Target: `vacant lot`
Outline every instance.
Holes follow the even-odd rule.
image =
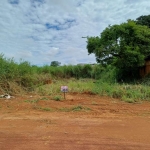
[[[72,93],[74,94],[67,94],[66,100],[61,100],[58,98],[53,99],[47,96],[44,97],[36,95],[28,96],[16,96],[10,100],[4,99],[0,99],[0,149],[3,150],[96,150],[100,149],[105,150],[150,150],[150,102],[140,102],[132,104],[123,102],[116,99],[105,97],[101,97],[94,95],[90,95],[90,93],[82,94]]]

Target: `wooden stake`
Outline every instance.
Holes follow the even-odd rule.
[[[66,99],[65,96],[65,91],[64,94],[64,99]]]

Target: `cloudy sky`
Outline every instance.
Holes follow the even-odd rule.
[[[0,0],[0,53],[4,54],[5,58],[14,58],[14,60],[18,62],[22,59],[25,61],[29,61],[31,64],[38,65],[44,65],[49,64],[53,61],[59,61],[62,65],[65,64],[91,63],[95,63],[95,59],[94,55],[88,55],[86,47],[86,38],[82,38],[80,37],[93,36],[99,36],[100,34],[108,25],[119,24],[126,21],[128,19],[135,19],[142,15],[150,15],[150,0]]]

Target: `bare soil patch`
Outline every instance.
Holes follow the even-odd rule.
[[[0,150],[70,150],[96,150],[100,149],[105,150],[150,150],[150,102],[128,103],[123,102],[116,99],[105,97],[100,97],[96,95],[91,95],[90,93],[80,94],[75,93],[73,94],[67,94],[66,100],[56,101],[47,96],[40,96],[36,95],[30,96],[17,96],[10,100],[0,99]]]

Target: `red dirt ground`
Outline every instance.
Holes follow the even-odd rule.
[[[51,97],[29,96],[16,96],[15,98],[8,100],[4,99],[0,99],[0,150],[150,150],[150,102],[141,102],[132,104],[123,102],[116,99],[105,97],[100,97],[95,95],[85,94],[77,94],[67,94],[66,100],[58,101],[51,100]],[[81,111],[77,109],[82,108]]]

